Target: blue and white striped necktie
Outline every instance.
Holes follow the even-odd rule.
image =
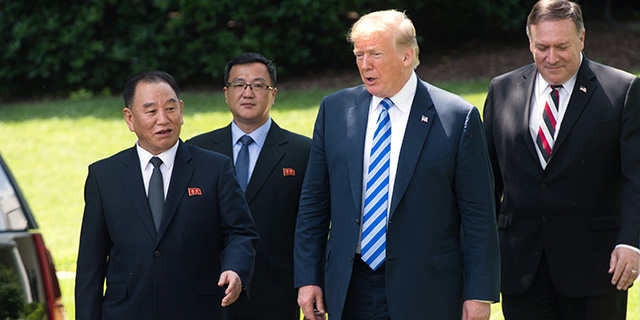
[[[391,123],[388,109],[394,104],[389,98],[385,98],[379,103],[382,108],[377,121],[372,144],[367,175],[361,245],[361,254],[362,260],[375,270],[385,261],[386,251],[386,232],[389,190],[390,147],[391,143]]]

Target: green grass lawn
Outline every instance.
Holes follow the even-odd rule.
[[[73,295],[75,265],[83,206],[83,188],[89,164],[134,145],[136,138],[127,128],[122,116],[123,103],[121,97],[94,97],[88,98],[6,104],[0,107],[0,151],[12,170],[28,200],[55,260],[58,271],[67,271],[71,275],[60,278],[66,308],[70,319],[75,319]],[[279,91],[271,116],[278,124],[292,131],[311,136],[317,111],[322,97],[334,90]],[[185,123],[182,129],[181,139],[185,140],[197,134],[227,125],[231,119],[221,91],[210,93],[183,93]],[[436,84],[446,89],[458,93],[481,109],[486,95],[488,80]],[[631,291],[629,313],[631,319],[637,319],[640,314],[638,310],[638,291],[635,287]],[[499,305],[495,305],[493,319],[502,319]]]

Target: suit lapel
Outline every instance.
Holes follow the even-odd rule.
[[[271,126],[259,155],[255,166],[245,192],[245,197],[248,203],[250,203],[264,184],[268,178],[276,168],[277,165],[286,153],[282,146],[288,142],[281,129],[273,120]]]
[[[168,191],[165,204],[161,223],[158,234],[157,243],[161,239],[176,213],[177,209],[185,194],[189,186],[188,185],[194,173],[195,169],[190,163],[192,157],[185,144],[180,140],[174,163],[172,174]]]
[[[562,145],[574,125],[579,117],[581,115],[597,86],[593,80],[595,76],[589,66],[589,61],[585,58],[579,70],[569,103],[560,127],[560,130],[552,152],[551,159],[555,155],[557,151]]]
[[[147,232],[154,238],[156,237],[156,231],[146,194],[141,171],[139,158],[135,147],[130,149],[130,156],[123,163],[123,168],[120,172],[126,193],[129,197]]]
[[[346,110],[347,132],[347,144],[346,142],[347,163],[350,183],[353,196],[354,205],[359,213],[362,205],[363,172],[363,165],[364,143],[368,116],[369,108],[372,96],[365,90],[363,85],[363,92],[355,99],[356,103]]]
[[[418,80],[415,96],[413,101],[408,119],[403,141],[399,156],[389,216],[391,217],[394,213],[407,188],[415,170],[415,168],[432,124],[436,119],[437,115],[435,111],[433,102],[424,83],[420,80]],[[423,122],[423,116],[427,118]]]
[[[216,133],[212,138],[213,149],[231,158],[233,164],[233,145],[231,129],[231,124],[230,124],[224,128]]]
[[[536,151],[535,142],[532,137],[529,129],[531,114],[531,104],[536,74],[537,76],[537,70],[534,65],[530,65],[530,68],[524,71],[522,75],[523,79],[515,85],[515,93],[511,96],[515,97],[512,110],[515,112],[519,112],[519,106],[525,105],[525,111],[519,117],[515,117],[521,122],[517,124],[516,128],[521,128],[521,137],[525,142],[526,146],[530,153],[530,155],[538,161],[538,156]]]

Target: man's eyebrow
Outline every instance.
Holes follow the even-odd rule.
[[[147,108],[155,106],[157,104],[154,102],[148,102],[144,104],[143,103],[143,108]],[[166,100],[165,103],[178,103],[178,100],[174,98],[170,98]]]
[[[235,82],[242,81],[246,82],[246,80],[242,77],[236,77],[238,78],[234,78],[231,82]],[[266,79],[262,77],[257,77],[252,80],[253,82],[258,81],[266,82]]]

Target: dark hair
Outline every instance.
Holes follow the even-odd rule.
[[[170,86],[176,94],[179,100],[180,94],[180,90],[176,81],[171,75],[165,72],[159,71],[147,71],[141,73],[130,79],[126,83],[123,91],[123,95],[125,107],[130,108],[134,98],[137,85],[141,82],[154,83],[165,82],[170,85]]]
[[[581,8],[577,3],[566,0],[540,0],[535,4],[530,13],[527,20],[526,32],[528,37],[531,38],[530,29],[532,25],[536,25],[541,22],[546,21],[562,20],[567,19],[572,19],[576,27],[577,34],[581,34],[584,30],[584,23]]]
[[[226,85],[229,80],[229,75],[231,70],[234,65],[239,65],[253,63],[262,63],[267,67],[272,83],[268,85],[275,87],[277,79],[275,66],[272,62],[261,54],[257,53],[250,52],[241,54],[235,57],[228,62],[225,69],[224,78],[224,84]]]

